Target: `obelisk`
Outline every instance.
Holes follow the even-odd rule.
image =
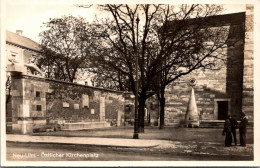
[[[196,81],[195,79],[191,79],[190,82],[191,89],[190,96],[186,112],[185,119],[185,123],[186,127],[198,127],[199,125],[199,117],[196,103],[194,89],[192,88],[196,85]]]

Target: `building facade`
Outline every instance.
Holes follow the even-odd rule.
[[[190,80],[195,79],[197,83],[193,88],[194,89],[198,115],[201,122],[222,122],[226,119],[227,115],[231,115],[240,121],[241,113],[245,112],[250,122],[253,122],[254,118],[254,107],[253,70],[254,58],[253,41],[253,19],[254,15],[253,6],[247,4],[246,12],[214,16],[212,17],[211,22],[207,25],[214,27],[219,27],[223,26],[228,27],[229,34],[231,35],[231,41],[236,41],[235,45],[227,45],[227,49],[223,49],[221,54],[226,56],[226,61],[220,70],[211,70],[203,69],[195,70],[191,73],[168,85],[166,89],[165,98],[165,126],[180,126],[184,124],[185,116],[187,112],[187,108],[191,92]],[[146,107],[149,120],[145,117],[146,122],[150,122],[154,125],[158,125],[159,119],[159,114],[158,103],[154,103],[152,107],[149,99],[146,104]],[[132,104],[128,102],[129,107],[134,106],[132,99]],[[134,108],[126,108],[131,110],[132,115],[134,111]],[[130,99],[126,97],[126,101],[130,101]],[[153,96],[151,99],[157,100]]]
[[[35,58],[39,57],[41,52],[41,48],[39,44],[32,40],[23,36],[22,35],[22,30],[17,30],[16,33],[10,32],[11,31],[6,31],[6,53],[7,55],[6,64],[9,64],[10,61],[9,60],[11,59],[22,64],[27,63],[33,62]]]
[[[41,48],[39,44],[32,40],[22,35],[22,30],[17,30],[16,33],[11,32],[7,30],[6,31],[6,63],[7,67],[6,80],[7,78],[6,85],[7,85],[6,90],[6,114],[7,130],[11,130],[12,120],[12,104],[16,102],[12,98],[10,74],[10,71],[22,71],[27,74],[28,73],[34,73],[34,69],[32,71],[27,67],[23,65],[29,65],[35,61],[41,54]],[[8,69],[8,66],[15,63],[17,66],[12,68],[15,68],[13,69]]]
[[[187,105],[189,100],[191,88],[188,81],[192,78],[196,79],[197,84],[194,88],[198,112],[201,120],[225,120],[227,115],[233,115],[239,120],[242,112],[245,112],[250,122],[254,120],[253,95],[253,26],[253,6],[247,4],[246,12],[225,15],[215,16],[218,22],[214,25],[223,26],[229,26],[229,30],[235,32],[231,40],[238,41],[235,46],[227,46],[227,50],[223,51],[227,56],[226,66],[218,71],[200,70],[193,71],[192,73],[182,78],[178,81],[167,87],[166,92],[165,125],[180,125],[184,118],[186,113]]]

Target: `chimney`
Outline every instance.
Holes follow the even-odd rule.
[[[23,31],[21,30],[16,30],[16,34],[20,36],[22,36]]]

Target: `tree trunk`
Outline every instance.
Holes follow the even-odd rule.
[[[165,110],[164,112],[165,108],[165,102],[164,93],[159,101],[160,101],[160,122],[159,129],[163,129],[164,127],[164,116]]]
[[[144,115],[145,101],[146,99],[144,97],[140,96],[139,105],[138,112],[138,116],[139,122],[138,127],[139,133],[144,133]]]

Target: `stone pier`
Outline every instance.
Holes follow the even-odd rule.
[[[242,112],[245,112],[248,117],[249,120],[253,120],[254,112],[254,80],[254,52],[254,32],[253,34],[254,28],[254,6],[252,5],[247,5],[246,8],[246,15],[245,30],[245,34],[244,55],[244,61],[243,80],[243,84],[242,105]]]

